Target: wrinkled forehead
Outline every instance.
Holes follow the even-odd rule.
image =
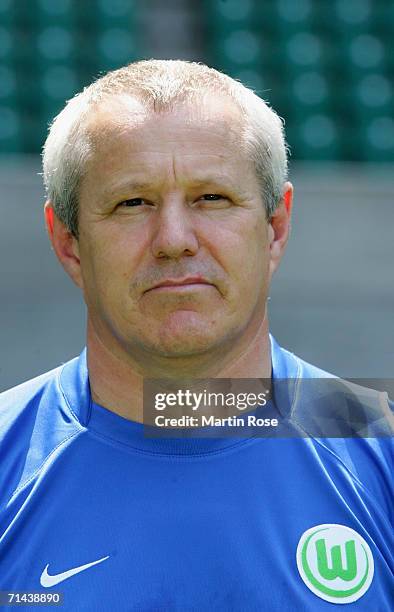
[[[235,102],[227,96],[222,95],[216,96],[212,93],[203,95],[194,100],[182,100],[169,104],[158,112],[152,103],[127,94],[120,94],[108,97],[93,108],[88,117],[85,128],[93,148],[97,150],[104,146],[108,146],[110,142],[126,134],[133,135],[137,138],[144,132],[154,131],[165,122],[184,129],[185,133],[193,131],[197,132],[202,130],[207,133],[214,128],[213,137],[233,145],[240,142],[245,125],[245,119]]]

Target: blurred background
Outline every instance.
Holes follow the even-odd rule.
[[[85,311],[81,296],[56,261],[45,234],[42,211],[44,196],[40,174],[40,152],[51,120],[74,94],[105,72],[137,59],[162,58],[202,61],[242,81],[271,104],[284,120],[291,152],[290,177],[295,186],[293,230],[286,257],[272,287],[270,303],[271,330],[279,342],[308,361],[343,376],[365,378],[394,378],[394,121],[393,117],[394,99],[394,2],[387,0],[0,0],[0,190],[2,217],[0,228],[1,327],[0,344],[0,391],[51,368],[78,354],[85,344]]]

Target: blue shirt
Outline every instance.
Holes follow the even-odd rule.
[[[142,424],[125,419],[91,401],[85,352],[77,359],[0,395],[0,590],[63,594],[62,611],[147,611],[290,612],[334,610],[338,603],[347,603],[353,611],[388,612],[394,608],[392,442],[388,436],[327,438],[310,434],[239,438],[145,438]],[[295,431],[303,427],[298,414],[316,412],[323,403],[312,390],[302,390],[302,380],[331,377],[281,348],[271,337],[273,380],[292,380],[275,395],[273,407]],[[385,411],[389,405],[382,395],[371,391],[364,403],[357,401],[364,411]]]

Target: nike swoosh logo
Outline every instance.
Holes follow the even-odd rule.
[[[48,574],[48,570],[49,564],[45,567],[41,575],[40,579],[40,583],[42,587],[48,588],[56,585],[79,573],[104,561],[109,558],[109,555],[100,559],[71,569],[61,573],[52,575]]]

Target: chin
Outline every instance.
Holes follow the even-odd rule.
[[[170,316],[157,332],[155,344],[155,351],[165,356],[189,356],[206,352],[218,346],[221,342],[223,335],[216,325],[210,321],[194,312],[188,311],[183,311],[175,316]]]

